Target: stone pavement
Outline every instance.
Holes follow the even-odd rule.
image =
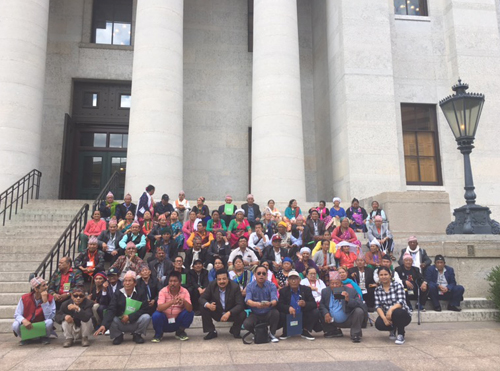
[[[414,322],[407,328],[406,344],[398,346],[388,339],[388,334],[379,332],[373,327],[365,329],[362,343],[353,345],[348,336],[334,339],[324,339],[321,333],[314,342],[296,337],[276,344],[254,345],[245,345],[229,336],[226,329],[220,329],[218,339],[203,342],[201,329],[187,330],[190,340],[183,342],[174,339],[171,333],[160,344],[149,343],[152,333],[148,334],[146,344],[136,346],[128,335],[121,346],[113,346],[107,337],[101,336],[93,341],[90,347],[84,348],[78,344],[68,349],[62,348],[62,334],[49,345],[43,346],[39,344],[20,346],[12,334],[0,334],[0,370],[92,370],[96,369],[131,370],[184,370],[199,366],[201,371],[218,370],[307,370],[313,368],[324,370],[416,370],[433,369],[474,370],[500,370],[500,324],[496,322],[455,322],[451,323],[426,323],[418,326]],[[348,331],[344,330],[344,335],[348,335]]]

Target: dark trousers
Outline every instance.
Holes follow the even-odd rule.
[[[200,294],[197,288],[191,287],[189,287],[188,290],[189,294],[190,292],[190,297],[194,312],[199,310],[199,304]]]
[[[185,309],[181,312],[180,312],[176,318],[174,323],[169,323],[167,317],[164,312],[155,311],[152,317],[153,327],[155,331],[155,338],[161,338],[165,332],[174,332],[180,329],[184,329],[189,328],[193,321],[194,317],[194,311],[189,312]]]
[[[365,294],[363,294],[363,299],[368,307],[369,308],[374,308],[375,306],[375,299],[374,294],[375,288],[367,288],[367,293]]]
[[[339,328],[350,328],[350,336],[352,337],[361,334],[362,330],[361,331],[362,327],[366,326],[367,316],[362,308],[356,307],[350,314],[346,321],[341,323],[336,322],[332,323],[326,323],[324,317],[320,316],[321,322],[325,333],[334,331]]]
[[[428,287],[427,291],[422,291],[419,286],[415,285],[414,286],[413,293],[412,295],[408,294],[408,291],[405,291],[407,305],[411,308],[412,308],[410,301],[411,300],[417,300],[418,302],[418,292],[420,292],[420,299],[419,304],[423,306],[425,306],[425,305],[427,301],[429,292],[429,288]]]
[[[460,285],[453,286],[453,288],[443,295],[439,295],[439,290],[437,286],[433,287],[429,287],[429,295],[431,300],[434,307],[435,308],[440,306],[439,300],[445,300],[449,301],[449,305],[455,306],[459,307],[462,300],[463,302],[464,287]]]
[[[405,327],[410,324],[411,320],[411,316],[405,310],[398,308],[393,311],[391,319],[392,325],[387,327],[381,317],[378,317],[375,323],[375,327],[380,331],[392,331],[397,329],[397,334],[404,335],[405,333]]]
[[[215,327],[213,323],[213,319],[219,323],[223,314],[220,310],[212,311],[204,307],[200,307],[203,328],[203,332],[211,332],[215,331]],[[242,325],[246,317],[246,311],[242,311],[234,315],[232,313],[227,321],[234,322],[231,328],[231,333],[240,333]]]
[[[313,309],[312,311],[302,312],[302,324],[304,329],[310,332],[316,327],[316,325],[319,321],[320,314],[318,309]],[[278,328],[283,328],[283,333],[286,334],[287,320],[286,322],[288,313],[280,312],[280,322]]]
[[[258,315],[252,312],[244,321],[243,325],[246,330],[250,332],[254,333],[254,329],[257,323],[264,322],[268,323],[270,328],[270,334],[275,335],[278,328],[279,323],[280,319],[280,314],[276,308],[272,308],[267,314]]]

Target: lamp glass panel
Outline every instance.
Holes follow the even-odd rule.
[[[467,102],[467,111],[466,109],[467,115],[467,128],[466,135],[471,136],[475,136],[480,115],[482,106],[484,102],[482,99],[469,99]]]
[[[451,100],[441,105],[441,108],[450,127],[456,139],[460,136],[459,128],[458,130],[459,125],[457,122],[455,111],[452,100]]]

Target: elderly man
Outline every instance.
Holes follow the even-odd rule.
[[[369,312],[375,312],[375,299],[374,295],[375,289],[377,285],[374,280],[374,270],[371,268],[366,266],[366,260],[361,253],[357,258],[355,262],[356,266],[348,270],[348,277],[357,283],[361,290],[363,295],[363,299],[367,305]]]
[[[111,300],[115,293],[123,287],[122,282],[118,279],[119,271],[115,268],[110,268],[107,275],[108,280],[103,283],[103,288],[101,296],[99,302],[99,306],[97,310],[99,318],[101,318],[101,323],[104,316],[104,310],[106,310],[110,304]],[[106,335],[109,335],[109,331],[110,330],[106,331]]]
[[[435,264],[427,269],[425,276],[429,286],[429,294],[435,311],[442,311],[439,300],[448,300],[449,302],[447,308],[448,310],[460,312],[461,311],[460,304],[463,301],[464,287],[457,284],[453,268],[445,264],[445,258],[441,255],[436,255],[435,260]]]
[[[311,334],[313,329],[318,322],[319,318],[319,313],[316,302],[312,294],[311,287],[300,285],[301,278],[297,271],[291,271],[288,275],[288,285],[279,290],[279,299],[277,308],[280,313],[280,327],[283,327],[283,333],[279,339],[284,341],[290,337],[287,333],[287,315],[291,314],[294,318],[298,315],[302,315],[302,332],[301,337],[307,340],[316,340]]]
[[[173,264],[171,260],[166,258],[166,252],[162,249],[157,249],[155,256],[155,259],[149,262],[149,268],[152,273],[152,277],[159,281],[161,287],[163,287],[168,277],[173,270],[174,269]]]
[[[343,286],[338,272],[332,272],[330,278],[329,287],[323,289],[319,309],[321,315],[321,319],[326,338],[342,337],[343,335],[341,328],[350,328],[350,332],[351,340],[355,343],[360,343],[362,336],[362,328],[366,327],[368,315],[366,306],[355,290],[349,287]]]
[[[130,194],[128,194],[124,196],[124,202],[116,206],[116,210],[115,215],[118,222],[125,219],[125,217],[128,211],[131,211],[134,216],[136,213],[136,204],[132,203],[132,198]]]
[[[225,203],[223,205],[219,206],[218,210],[219,214],[221,217],[225,222],[226,226],[228,226],[230,222],[233,218],[236,210],[238,207],[234,204],[232,204],[233,199],[230,195],[226,195],[225,199]]]
[[[401,249],[401,255],[398,262],[401,267],[404,264],[403,257],[406,252],[407,252],[412,256],[413,260],[413,266],[417,267],[423,275],[425,275],[425,271],[432,263],[431,259],[428,256],[425,250],[418,245],[418,241],[415,236],[411,236],[408,240],[408,247]]]
[[[137,274],[139,274],[141,269],[146,263],[142,259],[137,256],[137,248],[133,242],[129,242],[126,247],[125,251],[125,255],[120,256],[111,267],[117,270],[119,275],[119,280],[123,281],[126,273],[129,271],[133,271]]]
[[[100,272],[104,271],[105,256],[103,251],[98,250],[98,239],[95,237],[91,237],[88,242],[87,251],[83,252],[79,255],[75,261],[75,268],[77,268],[81,271],[86,282],[90,282],[94,274]]]
[[[53,295],[58,310],[65,300],[69,299],[72,291],[77,286],[82,286],[84,283],[82,272],[78,269],[72,269],[72,261],[69,256],[61,258],[58,264],[58,269],[51,278],[48,285],[48,290],[49,294]]]
[[[246,237],[242,236],[238,238],[238,248],[234,249],[229,256],[228,261],[228,267],[232,270],[233,261],[236,256],[241,255],[246,268],[251,268],[259,264],[259,259],[252,250],[248,249],[248,242]]]
[[[248,307],[250,307],[251,311],[250,315],[246,318],[243,325],[246,330],[254,334],[255,325],[259,322],[267,322],[270,327],[269,337],[273,343],[279,342],[279,339],[275,335],[278,328],[280,315],[276,308],[278,301],[276,286],[267,279],[268,275],[268,271],[266,267],[261,265],[257,267],[255,274],[256,279],[248,284],[246,287],[246,296],[245,301]]]
[[[184,260],[186,271],[192,268],[195,260],[201,260],[204,266],[207,266],[208,262],[208,249],[202,247],[202,243],[201,239],[197,237],[193,241],[193,247],[185,252],[185,260]]]
[[[277,234],[272,237],[272,248],[267,248],[264,252],[262,259],[262,261],[267,261],[272,271],[276,274],[282,267],[282,263],[284,258],[288,256],[287,250],[281,246],[281,236]]]
[[[155,333],[152,343],[159,343],[165,332],[175,332],[175,336],[178,340],[185,341],[189,339],[185,331],[192,323],[194,318],[194,314],[188,290],[181,286],[181,273],[175,271],[170,274],[168,285],[159,292],[157,311],[152,315],[153,326]]]
[[[260,221],[261,217],[261,213],[260,209],[258,205],[254,203],[254,197],[251,193],[247,197],[247,203],[244,204],[240,207],[244,210],[246,217],[246,218],[252,227],[253,228],[256,222]]]
[[[133,242],[135,245],[139,253],[138,254],[141,259],[144,259],[146,252],[146,236],[141,232],[141,228],[139,222],[133,222],[130,229],[130,232],[126,233],[123,237],[119,243],[120,248],[121,246],[120,255],[123,255],[126,248],[129,242]]]
[[[31,292],[23,295],[20,300],[16,308],[14,315],[15,319],[12,326],[15,336],[22,336],[21,325],[29,332],[33,329],[33,323],[45,322],[45,335],[41,337],[43,344],[50,344],[49,336],[53,327],[53,322],[56,312],[56,303],[54,298],[48,291],[48,287],[46,281],[40,277],[35,277],[30,280]],[[21,340],[20,345],[28,344],[25,340]]]
[[[429,293],[428,290],[428,285],[419,269],[413,266],[413,258],[409,253],[405,253],[403,256],[404,265],[396,268],[395,270],[402,281],[405,291],[407,305],[412,310],[412,306],[410,300],[419,300],[418,304],[421,311],[425,311],[424,307]]]
[[[75,340],[81,339],[81,344],[84,348],[90,346],[89,336],[92,336],[93,330],[93,324],[92,320],[93,314],[92,310],[93,306],[93,302],[89,299],[85,297],[84,291],[82,287],[76,287],[73,291],[69,300],[65,301],[55,316],[55,321],[61,325],[64,333],[65,339],[63,346],[65,348],[71,347]]]
[[[383,219],[380,215],[374,216],[374,224],[368,224],[368,240],[372,242],[375,238],[380,244],[380,249],[384,254],[388,254],[392,256],[394,248],[393,237],[391,232],[388,228],[387,223],[383,223]]]
[[[223,322],[234,322],[229,331],[235,338],[241,338],[240,333],[242,325],[246,317],[244,302],[239,286],[236,282],[229,280],[228,272],[225,270],[220,270],[216,272],[216,279],[210,283],[199,299],[203,326],[203,332],[207,333],[203,340],[209,340],[217,337],[217,332],[212,320]]]
[[[177,212],[179,216],[179,220],[182,224],[183,223],[188,220],[188,214],[191,208],[189,202],[185,197],[185,193],[184,191],[180,191],[179,193],[179,197],[175,202],[174,208]]]
[[[170,215],[174,210],[173,206],[169,203],[169,197],[167,194],[163,194],[160,202],[156,204],[154,209],[155,211],[155,217],[157,217],[164,216],[168,221],[170,217]]]
[[[112,192],[108,192],[106,196],[106,200],[101,202],[99,206],[99,210],[101,213],[101,217],[107,221],[111,220],[110,219],[115,217],[116,209],[116,207],[120,204],[114,200],[114,196]]]
[[[118,230],[116,220],[112,219],[109,223],[107,230],[101,232],[101,234],[97,237],[99,249],[103,251],[104,255],[105,261],[113,263],[118,258],[119,250],[119,243],[123,237],[123,233]]]
[[[110,337],[113,341],[113,345],[120,345],[123,341],[124,333],[132,334],[134,342],[138,344],[144,343],[143,335],[145,335],[148,326],[151,320],[151,316],[146,313],[149,306],[145,292],[141,290],[136,290],[136,274],[132,271],[128,271],[125,276],[123,282],[123,288],[117,291],[113,297],[105,315],[102,325],[94,334],[96,336],[105,333],[106,330],[110,329]]]
[[[263,258],[265,251],[269,248],[270,244],[269,237],[265,234],[262,222],[256,222],[254,227],[255,231],[250,234],[248,241],[248,246],[259,258]]]

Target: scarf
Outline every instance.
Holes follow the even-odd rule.
[[[408,245],[405,252],[408,252],[413,258],[413,266],[417,268],[421,273],[421,268],[420,266],[421,262],[421,258],[420,249],[418,245],[417,245],[416,249],[413,251],[412,252]]]

